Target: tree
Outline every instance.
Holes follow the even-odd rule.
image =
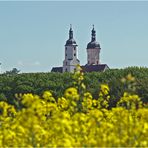
[[[21,71],[16,68],[11,69],[13,70],[7,71],[4,73],[7,75],[15,75],[19,73]]]

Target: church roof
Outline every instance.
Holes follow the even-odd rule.
[[[70,24],[69,37],[69,38],[66,42],[65,46],[74,45],[78,46],[77,45],[76,42],[73,37],[73,33],[72,26]]]
[[[77,45],[75,40],[73,39],[68,39],[66,42],[65,46],[72,45]]]
[[[51,71],[52,72],[57,72],[62,73],[63,72],[63,68],[61,67],[53,67]]]
[[[87,49],[89,49],[100,48],[100,44],[99,43],[95,41],[92,41],[87,44]]]
[[[98,48],[100,49],[100,45],[96,40],[96,31],[94,30],[94,26],[93,24],[92,34],[90,35],[92,35],[91,40],[92,41],[87,44],[87,49],[91,49]]]
[[[98,65],[89,65],[81,66],[83,72],[99,72],[104,71],[110,68],[108,66],[107,64],[100,64]]]
[[[108,65],[106,64],[101,64],[97,65],[87,65],[81,66],[82,70],[82,72],[101,72],[106,70],[109,69]],[[53,67],[51,71],[52,72],[58,72],[62,73],[62,67]]]

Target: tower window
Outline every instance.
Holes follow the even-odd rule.
[[[76,47],[74,47],[74,50],[76,50]]]
[[[67,72],[67,68],[66,67],[65,72]]]
[[[75,56],[76,56],[75,52],[74,55]]]
[[[65,49],[67,50],[67,46]]]
[[[67,54],[66,55],[67,57]]]

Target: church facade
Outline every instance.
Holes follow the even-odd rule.
[[[73,33],[72,26],[70,26],[69,34],[69,38],[66,42],[65,47],[65,58],[63,62],[63,65],[62,72],[73,72],[76,66],[76,65],[80,64],[80,62],[77,57],[77,48],[78,44],[77,46],[76,42],[73,37]]]
[[[107,64],[101,64],[100,61],[100,52],[101,48],[99,43],[96,40],[96,32],[93,24],[93,28],[91,32],[91,40],[87,45],[87,49],[86,47],[87,53],[87,64],[83,66],[81,66],[83,72],[104,71],[109,68]],[[76,42],[73,37],[73,33],[72,26],[70,26],[69,33],[69,38],[66,42],[65,47],[65,58],[63,62],[63,66],[61,67],[53,67],[51,71],[52,72],[62,72],[60,73],[67,72],[74,72],[75,69],[78,64],[80,65],[80,62],[77,57],[77,50],[78,44],[77,46]]]

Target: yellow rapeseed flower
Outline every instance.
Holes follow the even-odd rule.
[[[76,88],[72,87],[67,89],[66,90],[64,94],[65,98],[68,99],[78,100],[79,98],[78,92]]]

